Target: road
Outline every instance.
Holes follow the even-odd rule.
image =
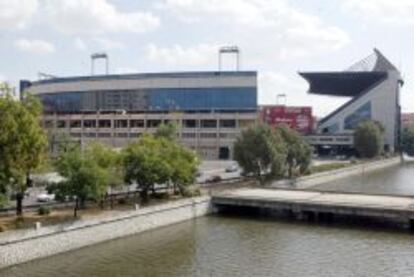
[[[199,168],[200,176],[196,178],[197,183],[204,183],[213,176],[220,176],[222,180],[240,177],[241,170],[237,170],[236,172],[225,172],[226,168],[238,164],[234,161],[227,161],[215,160],[213,161],[204,161],[200,164]],[[44,187],[32,187],[27,190],[27,193],[23,203],[24,206],[29,206],[33,205],[38,204],[37,199],[38,195],[46,192]],[[136,185],[124,185],[123,187],[113,191],[114,193],[133,191],[136,189]],[[40,179],[45,180],[45,179],[58,180],[60,179],[56,174],[50,173],[40,177]],[[15,201],[10,201],[6,207],[15,207],[16,205]],[[112,192],[107,192],[110,194]]]

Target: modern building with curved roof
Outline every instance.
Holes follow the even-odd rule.
[[[340,97],[350,97],[350,100],[320,120],[317,127],[317,132],[325,136],[325,142],[329,144],[329,135],[333,135],[332,138],[333,141],[336,134],[341,136],[352,135],[354,128],[361,122],[365,120],[373,120],[379,122],[384,128],[384,149],[392,152],[398,149],[400,132],[400,88],[403,84],[403,80],[399,71],[379,50],[375,49],[373,54],[355,64],[345,71],[333,72],[300,72],[299,74],[309,82],[309,93],[322,95],[326,95]]]

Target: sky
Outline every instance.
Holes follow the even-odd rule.
[[[195,71],[217,70],[218,47],[236,44],[241,50],[241,70],[258,70],[258,104],[312,105],[316,116],[324,116],[348,99],[344,98],[312,95],[307,93],[308,85],[297,73],[301,71],[340,71],[372,53],[375,46],[400,69],[405,81],[401,94],[402,112],[414,112],[414,62],[414,1],[408,0],[206,0],[0,0],[0,79],[16,86],[21,79],[37,80],[39,71],[61,77],[89,75],[91,70],[90,55],[97,52],[106,52],[109,57],[109,71],[114,74],[148,72]],[[235,70],[235,58],[226,54],[223,58],[223,70]],[[104,64],[97,60],[95,73],[104,73]],[[277,97],[283,93],[287,97]]]

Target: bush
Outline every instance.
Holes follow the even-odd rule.
[[[38,214],[41,215],[49,215],[50,213],[50,208],[46,206],[40,206],[38,209]]]
[[[383,129],[379,123],[372,121],[365,121],[360,123],[357,127],[354,132],[354,146],[358,153],[361,158],[372,158],[376,157],[382,153],[383,149]]]

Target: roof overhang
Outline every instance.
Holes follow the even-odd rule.
[[[337,96],[354,97],[360,94],[360,93],[373,86],[378,82],[387,77],[387,72],[376,71],[374,72],[298,72],[302,77],[308,81],[309,85],[309,93],[325,95]]]

